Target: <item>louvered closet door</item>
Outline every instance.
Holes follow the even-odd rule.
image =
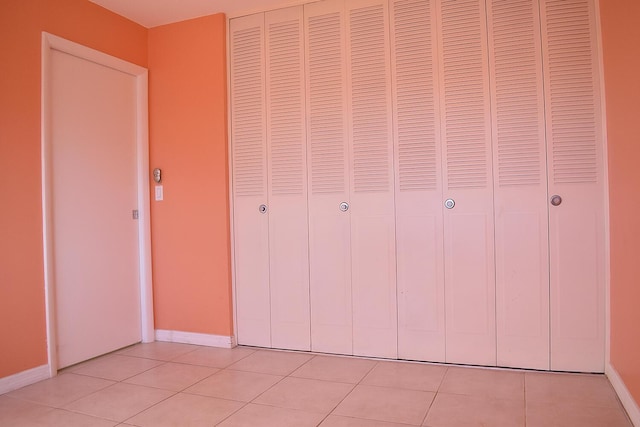
[[[437,56],[435,14],[435,2],[427,0],[391,0],[390,9],[393,95],[394,105],[395,176],[398,310],[398,358],[445,362],[444,274],[442,193],[440,129],[437,86]]]
[[[561,196],[562,200],[558,206],[549,206],[550,230],[551,341],[551,369],[559,370],[603,372],[604,368],[605,311],[604,260],[604,198],[603,151],[598,68],[599,60],[596,35],[595,6],[591,0],[542,0],[541,5],[546,95],[547,114],[546,128],[549,148],[548,161],[550,173],[549,194]]]
[[[342,1],[326,1],[304,5],[306,66],[307,142],[309,205],[309,246],[311,313],[311,342],[313,351],[347,354],[352,354],[352,309],[351,286],[350,210],[340,211],[341,202],[349,203],[348,141],[346,58],[344,35],[344,5]]]
[[[544,123],[544,101],[538,0],[489,0],[487,4],[490,56],[492,107],[495,221],[497,353],[497,365],[502,366],[542,369],[549,369],[549,299],[548,258],[548,216],[545,130]]]
[[[230,66],[233,187],[234,242],[236,300],[236,312],[239,344],[270,347],[271,343],[270,324],[269,253],[269,232],[268,213],[260,210],[261,205],[268,205],[267,194],[266,126],[265,111],[265,99],[264,14],[260,14],[231,20],[230,25],[231,62]]]
[[[446,338],[446,362],[496,365],[494,238],[490,99],[485,2],[481,0],[440,0],[439,9],[440,44],[441,60],[440,64],[441,136],[443,147],[444,197],[456,203],[453,208],[444,210]]]
[[[349,135],[351,186],[351,240],[353,319],[353,354],[397,358],[397,312],[396,289],[395,231],[392,115],[387,4],[382,0],[348,0],[346,4],[347,10],[347,55],[349,91],[350,131]]]
[[[309,272],[308,249],[305,106],[304,54],[303,18],[301,6],[265,13],[266,57],[266,109],[269,205],[269,246],[271,305],[271,347],[301,350],[310,350]]]

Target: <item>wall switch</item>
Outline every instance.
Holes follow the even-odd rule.
[[[163,186],[161,185],[156,185],[155,188],[155,201],[162,201],[163,199]]]

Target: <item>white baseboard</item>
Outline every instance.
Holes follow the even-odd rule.
[[[155,330],[155,339],[158,341],[191,344],[214,347],[228,348],[232,348],[236,346],[235,337],[231,336],[222,336],[218,335],[197,333],[177,331],[167,330]]]
[[[48,365],[41,365],[41,366],[17,373],[8,377],[0,378],[0,395],[34,383],[50,378],[50,371]]]
[[[617,394],[625,409],[633,425],[637,427],[640,427],[640,408],[627,388],[622,379],[613,366],[609,363],[605,369],[605,373]]]

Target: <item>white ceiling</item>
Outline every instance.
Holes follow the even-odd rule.
[[[253,12],[265,10],[284,3],[301,3],[301,1],[265,0],[89,0],[99,5],[146,27],[151,28],[157,26],[222,12],[230,16],[238,15],[245,12]]]

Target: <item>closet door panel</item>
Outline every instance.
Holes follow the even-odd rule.
[[[311,313],[311,347],[313,351],[346,354],[353,354],[351,267],[351,212],[339,209],[342,202],[349,203],[349,176],[347,98],[344,3],[340,1],[327,1],[304,5],[306,66],[307,142],[309,204],[309,242]]]
[[[265,13],[266,57],[266,92],[267,144],[269,179],[269,223],[271,311],[271,339],[273,347],[310,351],[309,267],[308,254],[308,227],[306,167],[306,137],[303,18],[302,7],[294,7]]]
[[[605,351],[604,195],[603,155],[599,65],[594,2],[590,0],[542,0],[541,5],[544,63],[545,68],[546,128],[548,143],[548,162],[550,173],[549,196],[559,195],[562,199],[559,205],[549,207],[551,318],[551,369],[559,370],[603,372]]]
[[[549,369],[549,330],[548,221],[546,154],[544,123],[544,102],[541,43],[538,4],[537,0],[491,0],[487,2],[488,12],[489,48],[492,106],[495,221],[496,225],[496,273],[497,363],[502,366]]]
[[[385,0],[346,0],[347,27],[347,60],[350,122],[349,133],[351,188],[351,240],[353,315],[353,354],[396,358],[397,354],[397,303],[396,298],[395,223],[393,180],[393,147],[388,20],[388,10]]]
[[[236,313],[239,344],[270,347],[271,343],[270,322],[269,251],[269,226],[268,213],[260,209],[260,205],[268,206],[267,181],[265,95],[264,71],[265,67],[264,42],[264,22],[263,13],[232,20],[230,26],[231,62],[230,66],[233,185],[234,247],[236,302]]]
[[[452,200],[456,205],[444,211],[446,337],[446,362],[496,365],[495,302],[494,225],[492,183],[491,120],[485,0],[439,0],[438,20],[441,31],[439,42],[441,55],[440,68],[440,88],[443,155],[444,198]]]
[[[398,358],[445,362],[444,276],[441,159],[437,83],[437,37],[435,20],[435,0],[391,0],[390,5],[390,26],[395,154],[395,181],[398,311]]]

